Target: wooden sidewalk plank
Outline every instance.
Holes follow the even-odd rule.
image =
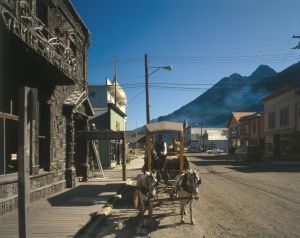
[[[117,180],[112,182],[103,180],[104,181],[92,181],[85,184],[81,184],[73,189],[69,190],[67,189],[62,193],[55,194],[51,196],[37,201],[31,204],[29,208],[30,230],[30,238],[51,238],[72,237],[91,220],[91,215],[100,210],[109,199],[121,189],[124,185],[124,181]],[[0,216],[0,238],[18,238],[18,210]]]

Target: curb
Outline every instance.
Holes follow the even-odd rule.
[[[109,199],[103,207],[93,214],[92,213],[91,218],[87,224],[78,230],[76,234],[72,237],[77,238],[81,238],[90,237],[90,235],[94,233],[93,232],[97,226],[105,221],[110,214],[116,201],[117,201],[122,198],[122,194],[125,192],[129,185],[131,185],[133,181],[130,179],[126,181],[126,182],[116,194]]]

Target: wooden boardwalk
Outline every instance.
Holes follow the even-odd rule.
[[[50,197],[40,200],[30,204],[29,214],[30,218],[30,238],[34,238],[49,237],[49,238],[72,237],[83,227],[90,221],[91,216],[101,210],[107,201],[119,191],[121,190],[126,183],[118,179],[97,179],[84,183],[80,183],[75,187],[71,189],[67,189]],[[0,238],[19,238],[18,229],[18,210],[16,210],[0,217]]]

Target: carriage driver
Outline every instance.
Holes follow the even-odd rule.
[[[157,139],[152,146],[152,151],[153,157],[156,161],[158,158],[158,162],[157,160],[160,169],[163,170],[164,170],[166,161],[167,148],[166,141],[165,143],[162,139],[162,135],[160,134],[158,134],[157,137]]]

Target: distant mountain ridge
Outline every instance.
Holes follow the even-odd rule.
[[[222,78],[221,80],[194,100],[170,114],[151,120],[151,122],[165,121],[182,122],[182,124],[186,118],[189,125],[194,125],[202,123],[204,127],[213,127],[217,128],[226,127],[232,111],[237,111],[242,112],[251,111],[255,112],[264,111],[263,102],[261,99],[273,91],[293,83],[300,85],[300,62],[297,63],[278,73],[267,65],[261,65],[248,77],[235,73],[227,77]]]

